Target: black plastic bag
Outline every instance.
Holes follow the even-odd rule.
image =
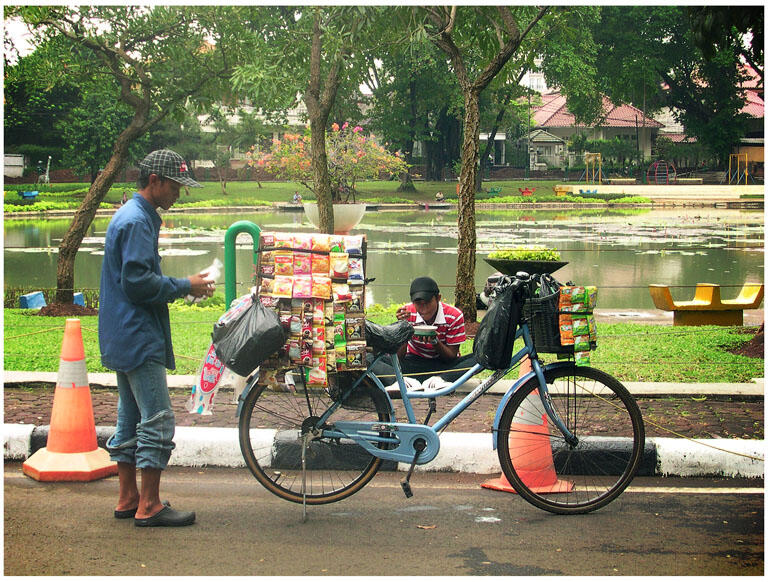
[[[263,306],[260,301],[256,300],[235,319],[222,323],[215,323],[212,338],[217,355],[227,368],[242,376],[247,376],[266,359],[284,345],[287,339],[276,312]]]
[[[498,291],[488,311],[480,323],[475,337],[473,351],[476,361],[485,368],[498,370],[507,368],[511,362],[516,331],[520,321],[524,299],[524,284],[521,279],[506,278],[498,285]]]
[[[365,336],[367,344],[376,350],[386,353],[394,353],[406,342],[410,339],[414,331],[413,326],[406,320],[402,320],[386,326],[382,326],[365,319]]]

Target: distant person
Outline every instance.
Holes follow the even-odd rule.
[[[116,518],[134,518],[135,526],[185,526],[194,523],[195,512],[176,510],[160,501],[159,490],[161,475],[174,448],[175,419],[167,385],[166,368],[174,370],[175,364],[167,303],[187,295],[202,297],[213,295],[215,283],[198,273],[185,278],[164,276],[160,267],[158,240],[162,221],[157,208],[167,210],[178,200],[181,186],[201,187],[190,176],[182,157],[170,150],[158,150],[147,155],[139,164],[138,192],[115,213],[107,229],[101,278],[98,331],[102,365],[116,371],[118,395],[116,432],[107,442],[110,458],[118,464],[119,495],[114,514]],[[137,485],[137,468],[141,470],[141,490]]]
[[[302,198],[301,194],[297,191],[296,190],[293,196],[293,202],[294,204],[298,204],[302,202]]]
[[[441,300],[441,295],[437,283],[431,277],[418,277],[412,281],[410,288],[411,303],[401,306],[396,313],[397,320],[406,320],[415,325],[433,325],[437,327],[436,336],[428,337],[415,335],[401,347],[397,355],[404,375],[418,375],[418,380],[422,382],[427,379],[430,373],[438,374],[445,382],[453,382],[466,372],[466,368],[471,368],[475,364],[474,355],[459,356],[460,345],[466,340],[466,336],[463,311]],[[372,370],[377,374],[395,374],[390,363],[380,361]]]

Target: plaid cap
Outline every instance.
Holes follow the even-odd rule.
[[[201,187],[203,186],[191,178],[186,162],[179,154],[171,150],[165,149],[153,151],[149,154],[139,163],[139,167],[149,172],[175,181],[185,186],[192,187]]]

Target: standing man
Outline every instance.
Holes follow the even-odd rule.
[[[182,157],[170,150],[157,150],[146,156],[139,164],[138,192],[115,213],[107,230],[100,288],[99,337],[102,365],[116,371],[119,398],[116,431],[107,444],[111,459],[118,463],[119,497],[114,514],[116,518],[134,518],[135,526],[184,526],[194,523],[195,513],[172,509],[168,503],[160,501],[159,486],[162,471],[166,468],[174,443],[175,421],[167,385],[166,368],[175,369],[167,303],[190,294],[197,297],[211,296],[214,290],[214,283],[198,273],[182,279],[162,275],[158,245],[161,218],[157,208],[168,209],[178,200],[181,186],[202,187],[190,178],[188,168]],[[137,468],[141,469],[141,491],[137,485]]]

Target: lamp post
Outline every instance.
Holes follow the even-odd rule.
[[[527,93],[528,93],[528,113],[527,117],[528,125],[527,137],[526,158],[525,175],[525,179],[528,180],[529,176],[531,153],[530,137],[531,125],[531,89],[529,85]]]

